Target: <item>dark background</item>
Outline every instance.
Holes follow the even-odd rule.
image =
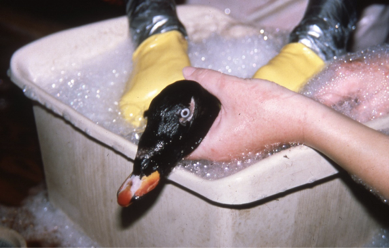
[[[11,57],[16,50],[33,41],[49,34],[62,30],[124,15],[125,9],[123,1],[119,0],[0,0],[0,204],[8,206],[19,206],[28,193],[30,188],[44,182],[44,176],[43,169],[32,108],[32,102],[24,96],[23,92],[11,82],[7,74]]]

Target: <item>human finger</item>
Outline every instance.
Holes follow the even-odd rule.
[[[185,67],[183,70],[183,74],[186,79],[195,81],[202,85],[205,89],[218,98],[222,103],[227,103],[230,98],[227,91],[231,91],[236,85],[233,85],[243,80],[242,79],[219,72],[213,70],[191,67]],[[234,86],[233,88],[230,86]]]

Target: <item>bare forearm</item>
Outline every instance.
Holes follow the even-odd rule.
[[[389,137],[365,126],[323,106],[315,106],[313,114],[308,117],[307,123],[308,127],[305,130],[305,143],[323,153],[351,174],[357,176],[365,183],[377,191],[385,198],[389,200]]]

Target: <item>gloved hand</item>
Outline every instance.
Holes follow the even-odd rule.
[[[305,85],[307,81],[324,67],[326,62],[346,52],[348,42],[357,20],[356,1],[352,0],[310,0],[303,19],[290,35],[289,42],[281,51],[278,55],[271,60],[268,64],[261,68],[254,74],[254,78],[266,79],[277,83],[289,89],[297,92]]]
[[[263,79],[274,82],[293,91],[298,92],[303,85],[314,75],[322,70],[326,63],[313,51],[301,43],[290,43],[283,47],[279,54],[271,60],[264,66],[257,70],[253,77],[254,78]]]
[[[136,50],[133,55],[133,69],[127,87],[127,92],[121,97],[120,106],[123,117],[135,126],[140,126],[143,119],[143,112],[147,110],[152,99],[157,95],[168,85],[176,81],[184,79],[182,72],[183,68],[191,64],[187,55],[187,42],[180,32],[176,31],[168,31],[170,32],[154,35],[145,40]]]
[[[121,99],[120,106],[123,117],[136,127],[141,126],[143,121],[143,112],[147,110],[152,99],[158,94],[168,85],[176,81],[184,79],[182,72],[183,68],[190,65],[190,61],[187,54],[187,49],[186,32],[184,27],[178,19],[176,11],[174,0],[130,0],[127,3],[127,13],[129,18],[130,28],[130,34],[134,43],[137,47],[133,55],[133,69],[124,94]]]

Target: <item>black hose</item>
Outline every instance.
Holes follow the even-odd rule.
[[[303,18],[297,27],[291,32],[289,39],[290,42],[298,42],[302,43],[317,53],[323,60],[328,61],[347,52],[347,46],[357,21],[357,12],[356,8],[357,0],[310,0]]]
[[[130,32],[133,41],[136,46],[139,46],[144,40],[153,35],[170,31],[176,30],[182,33],[184,37],[188,37],[184,25],[179,20],[176,11],[176,5],[174,0],[126,0],[126,12],[129,20]]]

